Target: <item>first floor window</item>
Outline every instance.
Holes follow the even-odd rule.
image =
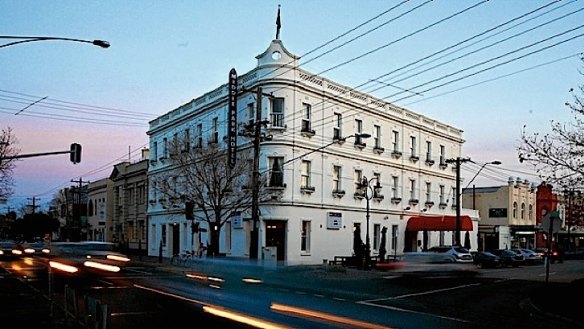
[[[281,166],[283,162],[283,157],[270,157],[269,160],[270,169],[269,186],[272,187],[283,187],[283,174]]]
[[[301,188],[309,188],[311,187],[310,182],[310,178],[311,162],[309,161],[303,160],[302,162],[301,175]]]
[[[381,231],[381,227],[380,224],[374,224],[373,231],[373,249],[375,250],[379,250],[380,246]]]
[[[341,179],[341,167],[339,166],[334,166],[333,169],[333,191],[338,192],[342,190]]]
[[[310,221],[302,221],[301,236],[301,251],[304,252],[309,252],[310,250]]]

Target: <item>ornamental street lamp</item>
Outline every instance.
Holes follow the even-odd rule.
[[[379,196],[382,188],[377,175],[368,180],[366,176],[363,176],[361,186],[362,192],[366,200],[366,232],[365,255],[364,253],[365,261],[365,267],[369,269],[371,255],[370,253],[371,251],[369,229],[370,215],[370,200],[375,197]],[[376,179],[376,184],[372,187],[371,182]]]
[[[0,35],[0,39],[7,39],[18,40],[11,42],[1,45],[0,44],[0,48],[2,48],[19,44],[40,41],[68,41],[86,43],[92,44],[104,48],[109,48],[110,46],[109,42],[102,40],[87,40],[71,38],[56,37],[22,36],[12,36]]]

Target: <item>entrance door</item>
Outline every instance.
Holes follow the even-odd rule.
[[[277,247],[277,261],[285,261],[285,253],[286,239],[285,241],[286,221],[265,221],[266,229],[266,247]]]
[[[172,246],[171,255],[177,254],[180,253],[180,226],[178,225],[172,225]]]

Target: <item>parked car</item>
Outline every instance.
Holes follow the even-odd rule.
[[[510,249],[496,249],[489,251],[496,255],[500,258],[501,266],[509,266],[518,267],[524,263],[524,256],[519,252],[514,251]]]
[[[428,252],[436,253],[442,256],[442,258],[445,262],[468,263],[473,263],[473,257],[469,250],[463,247],[451,246],[434,246],[429,249]]]
[[[521,253],[524,257],[524,262],[526,265],[530,265],[541,264],[544,262],[544,258],[540,253],[536,253],[536,252],[530,249],[522,248],[514,248],[510,250],[512,250]]]
[[[481,268],[492,268],[497,267],[501,265],[501,262],[500,257],[490,252],[486,251],[480,251],[473,254],[473,264],[474,264]]]

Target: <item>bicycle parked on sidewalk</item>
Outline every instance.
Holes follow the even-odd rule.
[[[172,256],[170,260],[171,264],[181,265],[185,265],[192,262],[193,259],[195,255],[195,251],[193,251],[186,250],[181,253],[177,253]]]

